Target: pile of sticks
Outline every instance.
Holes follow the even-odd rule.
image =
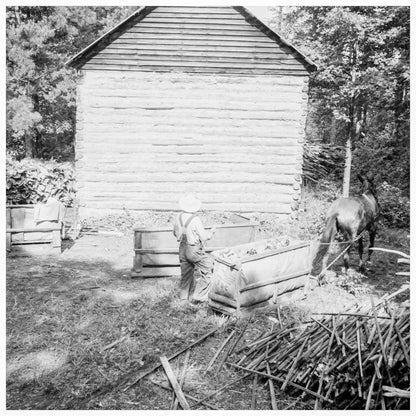
[[[318,320],[313,317],[311,323],[296,335],[295,328],[280,328],[266,333],[240,351],[245,354],[234,363],[227,363],[233,367],[255,375],[253,384],[257,384],[257,377],[263,377],[268,379],[273,405],[276,383],[281,391],[298,394],[300,401],[306,394],[315,399],[314,409],[326,408],[349,409],[403,409],[409,407],[410,365],[409,349],[410,337],[410,311],[407,305],[393,309],[389,303],[391,299],[410,287],[406,286],[389,296],[384,297],[375,305],[371,298],[371,307],[358,309],[344,314],[318,314],[325,316]]]

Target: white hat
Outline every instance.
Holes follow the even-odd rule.
[[[186,212],[193,213],[197,212],[201,207],[202,204],[201,201],[194,196],[190,194],[183,196],[179,201],[179,205],[182,210]]]

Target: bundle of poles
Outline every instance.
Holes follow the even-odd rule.
[[[242,353],[235,362],[227,362],[230,366],[254,375],[253,386],[263,377],[269,385],[272,403],[276,403],[276,389],[297,395],[301,401],[306,395],[315,400],[314,408],[349,409],[402,409],[409,408],[410,392],[410,310],[407,304],[393,307],[390,303],[393,298],[409,288],[405,286],[393,294],[385,297],[375,304],[371,297],[371,307],[350,310],[345,313],[313,314],[311,320],[303,329],[279,327],[265,333],[236,352]]]

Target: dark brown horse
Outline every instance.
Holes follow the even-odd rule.
[[[371,253],[370,248],[374,247],[374,243],[377,227],[376,222],[379,212],[379,207],[372,175],[368,175],[364,177],[357,175],[362,185],[361,191],[361,195],[354,197],[340,198],[333,202],[328,211],[327,216],[325,229],[322,236],[318,253],[317,259],[324,257],[322,263],[321,278],[326,269],[329,255],[329,248],[335,237],[338,231],[342,234],[346,246],[350,243],[354,242],[358,236],[358,246],[360,262],[359,266],[361,273],[364,269],[363,256],[363,235],[364,231],[368,231],[369,235],[369,240],[368,261],[370,261]],[[344,266],[347,271],[349,267],[349,254],[352,244],[348,248],[344,255]]]

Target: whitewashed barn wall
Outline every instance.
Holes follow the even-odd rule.
[[[185,192],[194,192],[203,200],[205,209],[245,212],[257,211],[290,214],[297,206],[299,199],[309,71],[313,65],[241,7],[145,7],[73,58],[70,64],[83,71],[83,79],[78,88],[76,150],[76,166],[81,214],[96,214],[124,208],[131,210],[176,210],[178,197]]]
[[[177,209],[177,200],[181,193],[191,191],[200,196],[206,209],[251,212],[255,211],[290,214],[300,198],[300,180],[307,97],[307,77],[283,75],[277,76],[238,76],[128,71],[102,71],[86,71],[78,92],[76,148],[76,165],[81,211],[91,213],[95,210],[118,210],[124,207],[130,210],[156,209],[163,210]]]

